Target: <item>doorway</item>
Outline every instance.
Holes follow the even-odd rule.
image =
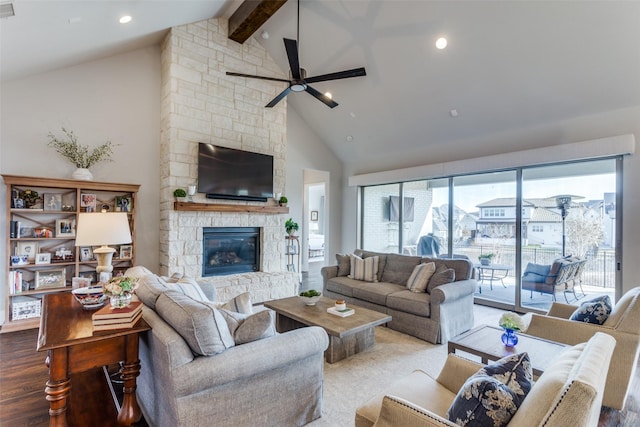
[[[304,198],[305,202],[303,215],[305,219],[305,225],[303,229],[302,255],[303,271],[308,271],[310,276],[319,276],[320,268],[326,264],[328,253],[329,222],[327,218],[329,210],[327,205],[328,197],[329,172],[314,170],[303,170],[304,184]]]

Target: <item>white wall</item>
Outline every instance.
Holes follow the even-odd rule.
[[[382,158],[377,162],[357,163],[345,164],[344,177],[360,174],[388,170],[494,155],[502,153],[596,139],[625,134],[635,134],[636,141],[640,141],[640,106],[608,112],[551,123],[538,127],[507,132],[470,140],[463,140],[411,153],[400,153],[394,159]],[[625,156],[623,183],[623,274],[623,292],[640,284],[640,265],[637,261],[637,254],[640,249],[640,223],[637,219],[640,206],[640,155]],[[357,191],[356,187],[346,187],[343,192],[342,205],[343,222],[342,226],[344,230],[356,230],[356,200]],[[351,251],[356,247],[357,237],[355,233],[342,233],[342,250]]]
[[[313,133],[302,119],[292,108],[288,105],[287,118],[287,159],[286,194],[289,200],[290,208],[290,216],[304,228],[308,222],[304,220],[303,206],[304,184],[304,169],[312,169],[329,172],[329,184],[325,191],[325,208],[328,213],[327,222],[330,234],[324,238],[329,245],[327,249],[330,262],[334,259],[334,254],[341,251],[342,245],[342,196],[343,184],[342,163],[324,143],[317,134]],[[306,233],[301,232],[301,236],[306,236]]]
[[[59,178],[69,178],[75,167],[47,145],[49,131],[61,135],[60,126],[75,131],[80,143],[95,146],[109,140],[115,144],[113,162],[105,162],[90,168],[96,181],[133,183],[141,185],[137,208],[137,261],[154,270],[158,270],[159,172],[160,50],[155,46],[3,84],[0,88],[0,173]],[[0,241],[5,241],[5,186],[1,185],[0,193],[2,222]],[[0,262],[0,276],[4,282],[7,262]],[[7,260],[6,249],[3,244],[0,248],[0,259]],[[4,284],[0,293],[4,298]]]

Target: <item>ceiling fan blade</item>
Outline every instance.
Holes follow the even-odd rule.
[[[348,70],[317,76],[305,78],[305,83],[313,83],[317,82],[333,80],[349,78],[355,77],[366,76],[365,68],[358,68],[356,69]]]
[[[297,42],[296,40],[284,38],[284,42],[291,71],[292,77],[295,80],[300,80],[301,76],[300,69],[298,49]]]
[[[270,77],[254,75],[250,75],[246,74],[231,72],[226,72],[226,75],[243,77],[261,79],[266,80],[283,82],[290,83],[290,81],[285,79]]]
[[[307,86],[305,90],[306,91],[319,100],[331,108],[334,108],[339,105],[339,104],[323,94],[313,88],[309,86]]]
[[[277,103],[285,97],[291,92],[291,89],[292,88],[288,87],[278,95],[264,107],[270,108],[274,107]]]

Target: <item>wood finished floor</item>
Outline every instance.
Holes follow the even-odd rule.
[[[49,371],[45,365],[46,354],[36,352],[37,330],[24,331],[0,334],[0,426],[15,427],[44,427],[49,425],[48,408],[48,403],[45,399],[44,388]],[[599,427],[635,427],[640,425],[640,369],[636,369],[631,392],[624,410],[620,411],[604,408],[601,412]],[[104,424],[110,426],[112,422]],[[140,425],[146,426],[143,421]]]

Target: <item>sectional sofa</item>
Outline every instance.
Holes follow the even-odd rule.
[[[375,310],[392,316],[392,320],[387,327],[433,343],[445,343],[453,337],[472,328],[474,323],[473,304],[477,283],[473,278],[473,265],[468,259],[444,259],[357,250],[353,253],[360,258],[378,257],[376,274],[372,281],[354,279],[344,256],[338,255],[337,258],[343,261],[340,265],[326,266],[321,269],[324,296],[335,299],[343,299],[346,303]],[[434,262],[436,268],[453,270],[453,281],[428,288],[426,292],[414,292],[407,288],[407,283],[418,264]]]

